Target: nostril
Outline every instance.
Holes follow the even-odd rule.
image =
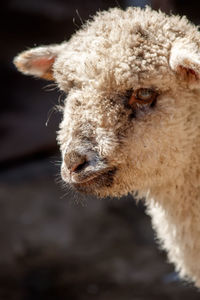
[[[71,172],[79,172],[86,168],[87,167],[89,163],[86,159],[85,157],[84,161],[80,162],[72,167],[70,171]]]
[[[83,155],[78,152],[74,151],[72,151],[66,154],[64,159],[65,165],[69,171],[70,173],[74,173],[82,171],[88,164],[89,166],[89,162],[86,155]]]

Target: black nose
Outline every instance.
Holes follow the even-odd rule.
[[[78,172],[86,168],[87,165],[88,167],[89,162],[88,162],[86,154],[82,154],[76,151],[70,151],[70,152],[65,154],[64,161],[67,168],[70,172],[71,173]]]

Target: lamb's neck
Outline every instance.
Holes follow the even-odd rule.
[[[151,215],[153,226],[157,233],[157,235],[164,249],[168,251],[169,260],[175,264],[176,268],[183,277],[188,275],[195,281],[198,286],[200,286],[200,271],[199,264],[195,262],[199,261],[200,246],[200,242],[199,238],[200,234],[200,224],[199,220],[200,208],[200,186],[195,178],[191,176],[196,174],[190,174],[190,177],[183,173],[183,178],[175,182],[170,183],[164,187],[152,189],[147,196],[146,202],[147,206],[147,212]],[[195,179],[193,181],[188,178],[193,178]]]

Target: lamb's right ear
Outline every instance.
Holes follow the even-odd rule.
[[[49,45],[51,46],[46,46],[38,47],[25,51],[16,56],[14,60],[14,64],[16,65],[17,69],[23,73],[28,75],[32,75],[38,77],[43,78],[47,80],[54,80],[53,73],[53,65],[58,55],[62,48],[62,45]]]
[[[173,46],[172,47],[169,62],[171,68],[177,75],[182,80],[183,80],[188,83],[188,87],[193,88],[200,88],[200,52],[196,44],[190,43],[188,41],[184,40],[180,40],[176,42],[175,42]]]

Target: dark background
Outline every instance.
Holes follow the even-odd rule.
[[[56,142],[56,132],[61,116],[53,109],[63,97],[47,82],[27,77],[17,72],[12,62],[14,56],[21,51],[42,44],[58,43],[68,38],[80,27],[82,22],[97,11],[116,6],[124,8],[129,5],[138,5],[143,6],[148,2],[153,8],[182,15],[186,14],[189,19],[199,25],[200,21],[199,9],[200,5],[197,1],[176,0],[166,1],[154,0],[150,1],[102,0],[88,1],[72,0],[9,0],[1,2],[0,19],[1,45],[0,49],[1,85],[0,112],[0,286],[0,300],[9,299],[44,300],[49,299],[85,300],[94,299],[101,300],[188,299],[200,299],[200,293],[190,285],[179,280],[177,275],[173,271],[173,266],[166,263],[166,255],[156,246],[149,218],[145,215],[143,203],[136,205],[132,196],[121,199],[105,199],[101,200],[91,197],[87,199],[63,188],[59,178],[60,155]],[[48,126],[44,126],[48,119]]]

